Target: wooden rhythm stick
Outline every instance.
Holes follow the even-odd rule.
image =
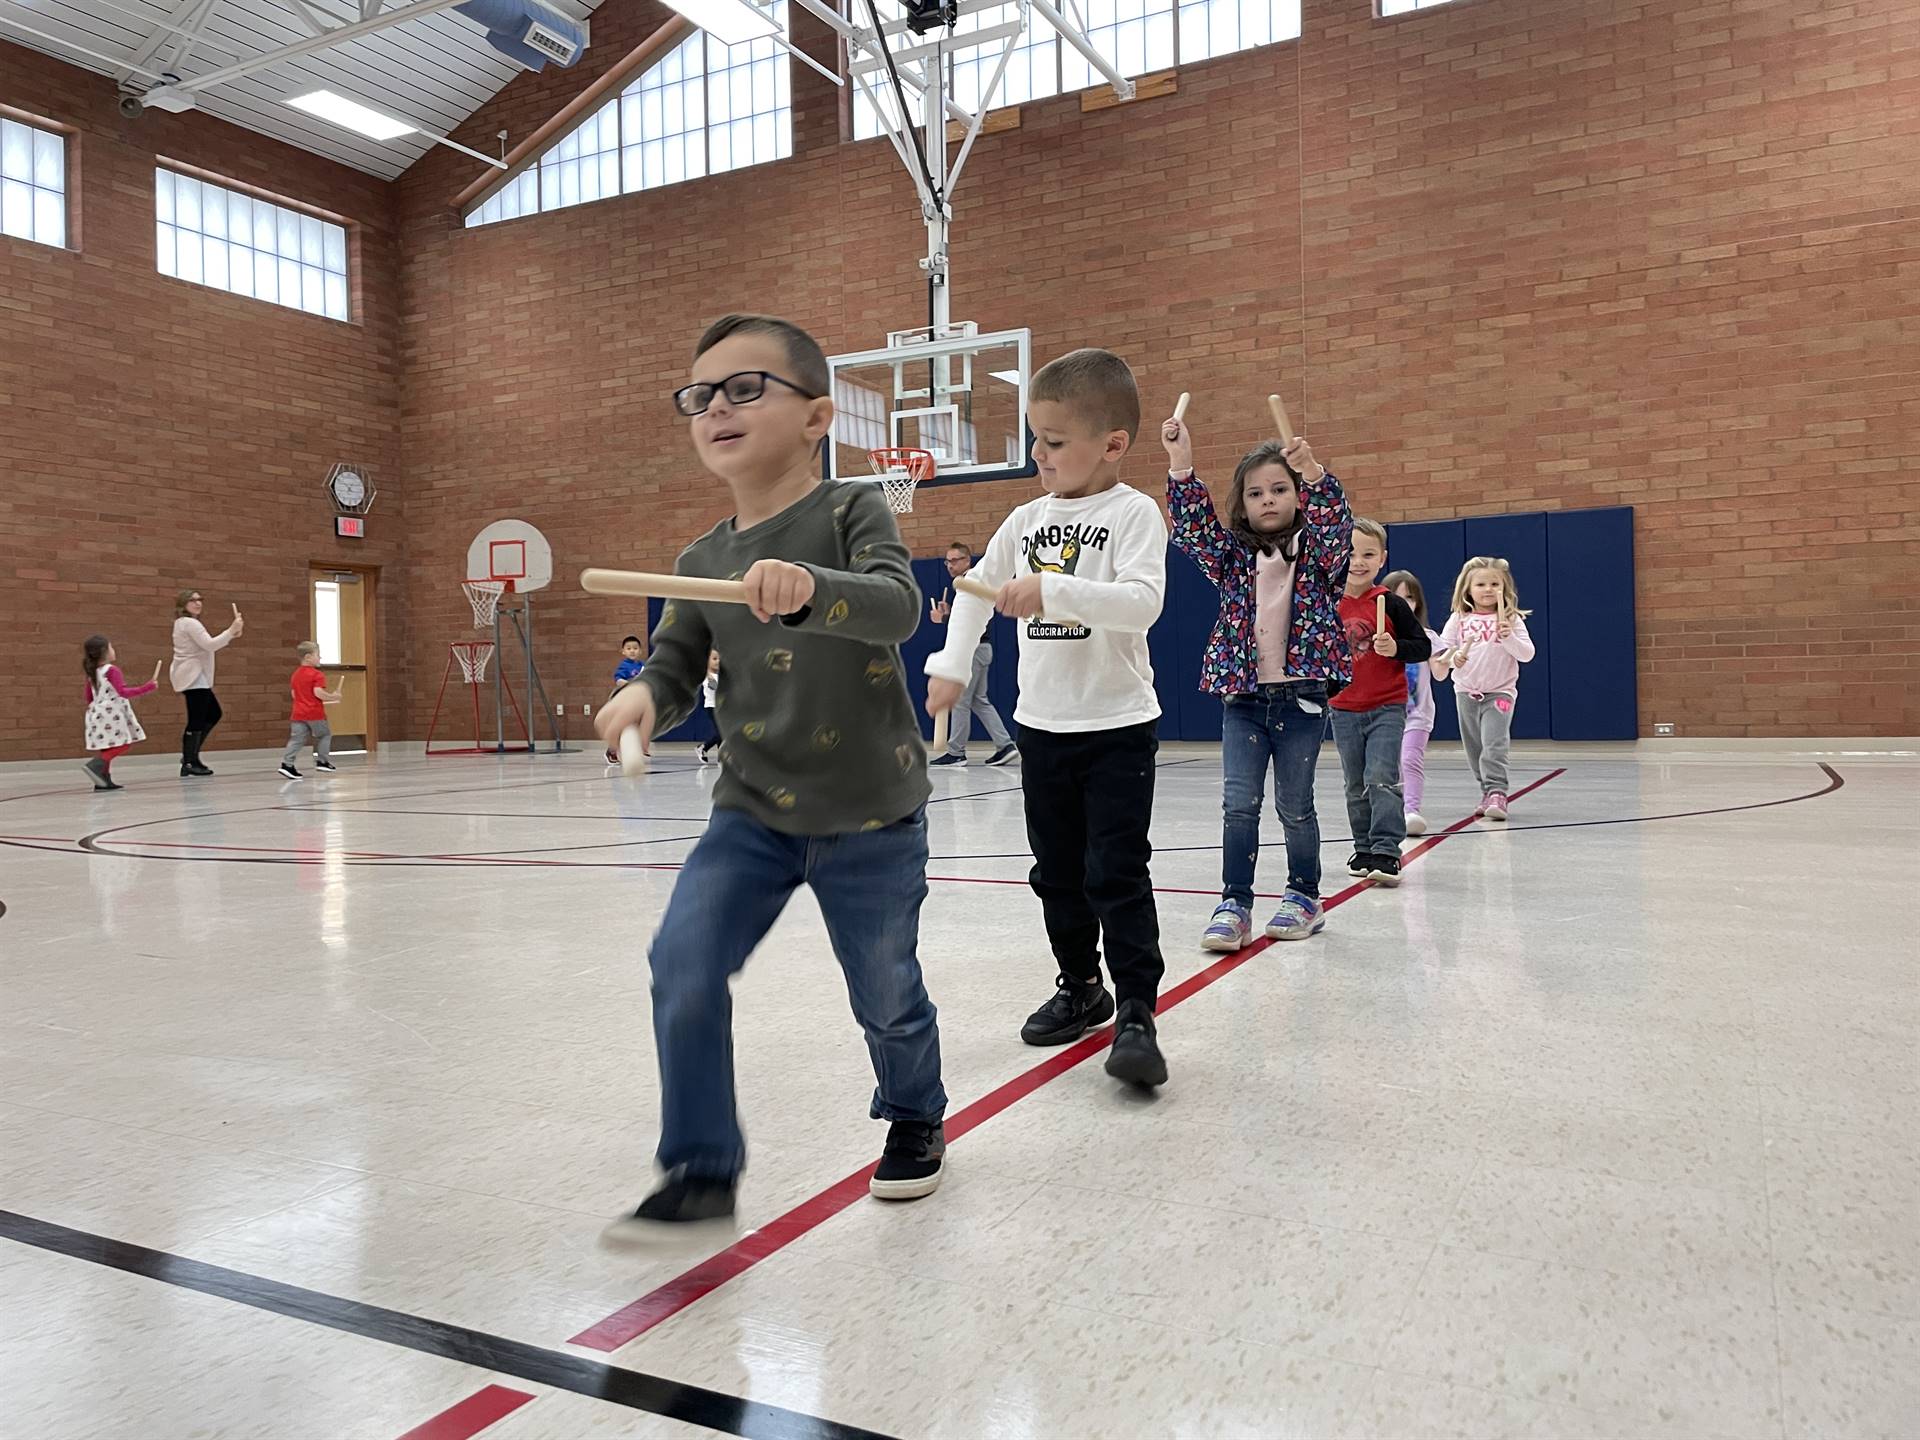
[[[969,575],[962,575],[953,580],[953,587],[960,592],[985,601],[990,604],[994,603],[998,593],[995,588]]]
[[[1268,403],[1282,442],[1289,444],[1296,438],[1296,433],[1293,429],[1282,399],[1278,394],[1269,394]]]
[[[687,576],[588,568],[581,572],[580,583],[583,590],[593,594],[746,604],[746,589],[742,582]],[[636,777],[647,773],[648,763],[639,727],[633,724],[622,731],[617,746],[623,776]]]
[[[717,603],[747,604],[746,588],[743,582],[677,575],[590,568],[580,573],[581,588],[589,593],[602,595],[643,596]],[[628,726],[621,736],[618,746],[623,774],[630,776],[645,775],[648,766],[638,726]],[[944,752],[948,741],[949,718],[945,713],[934,717],[932,749]],[[957,587],[991,600],[996,593],[982,583],[962,577],[954,583]]]
[[[689,576],[588,568],[581,572],[580,583],[583,590],[596,595],[659,597],[665,599],[744,604],[748,603],[744,582]]]
[[[1182,422],[1190,401],[1191,397],[1189,392],[1181,392],[1173,412],[1173,419]]]
[[[1386,595],[1383,591],[1376,599],[1376,634],[1387,633],[1387,608]]]

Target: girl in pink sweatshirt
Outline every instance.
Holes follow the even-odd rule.
[[[97,634],[89,636],[83,644],[83,665],[88,703],[85,715],[85,748],[99,753],[82,766],[97,790],[117,790],[124,788],[110,779],[110,765],[115,758],[146,738],[130,702],[156,690],[161,661],[157,662],[149,683],[130,687],[118,666],[115,651],[107,637]]]
[[[1520,665],[1536,654],[1507,562],[1497,557],[1473,557],[1466,562],[1455,584],[1450,617],[1440,636],[1441,651],[1434,656],[1451,667],[1460,730],[1466,754],[1484,798],[1475,814],[1504,822],[1509,810],[1507,761]]]

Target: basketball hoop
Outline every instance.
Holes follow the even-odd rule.
[[[501,598],[508,582],[493,580],[471,580],[463,583],[462,589],[472,605],[474,617],[474,629],[484,629],[494,624]]]
[[[464,684],[477,685],[484,681],[487,666],[496,648],[493,642],[468,642],[451,642],[449,649],[460,666]]]
[[[879,478],[890,510],[895,514],[912,512],[914,492],[918,484],[933,478],[938,467],[933,452],[914,448],[880,448],[869,450],[868,456],[874,474]]]

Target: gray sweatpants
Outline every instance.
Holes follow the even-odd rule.
[[[992,656],[991,645],[983,642],[976,647],[969,681],[954,709],[949,736],[948,753],[964,757],[971,729],[971,718],[976,715],[981,720],[996,751],[1013,743],[1004,724],[988,695],[988,672]]]
[[[329,722],[322,720],[318,721],[292,721],[290,737],[283,755],[283,764],[294,764],[306,743],[310,740],[314,747],[318,761],[329,762],[332,734]]]
[[[1508,760],[1514,697],[1502,694],[1491,694],[1477,698],[1465,692],[1456,695],[1459,726],[1468,763],[1478,782],[1483,796],[1508,793]]]

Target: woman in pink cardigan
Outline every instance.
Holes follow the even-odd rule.
[[[210,635],[200,618],[204,604],[200,591],[189,589],[178,592],[173,630],[173,660],[169,671],[171,687],[185,698],[186,723],[182,738],[181,776],[211,776],[214,772],[200,762],[200,749],[223,713],[213,689],[216,654],[244,632],[244,619],[235,605],[232,624],[218,636]]]

